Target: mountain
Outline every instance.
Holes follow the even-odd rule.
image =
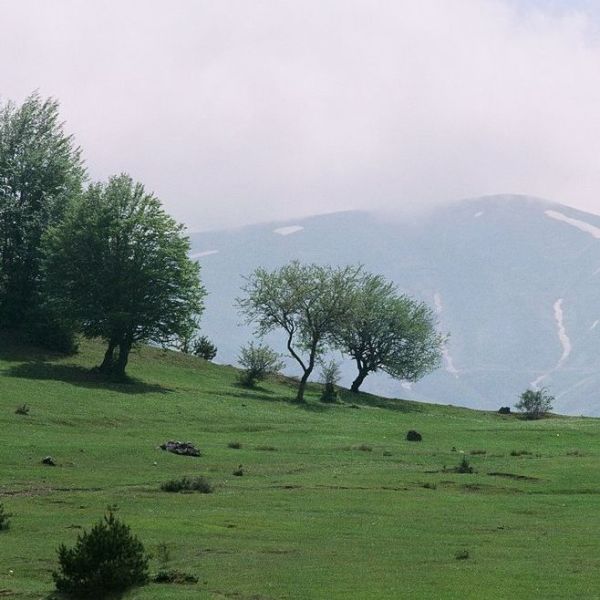
[[[417,217],[395,219],[365,212],[342,212],[287,222],[255,225],[235,230],[192,234],[193,255],[201,262],[203,280],[209,292],[202,330],[217,343],[219,362],[235,362],[239,347],[251,337],[251,329],[241,325],[234,304],[244,280],[256,267],[275,268],[291,260],[336,264],[363,263],[367,269],[393,280],[400,290],[427,302],[438,314],[441,330],[450,333],[442,368],[410,387],[380,374],[367,378],[364,389],[382,394],[487,409],[514,404],[526,387],[545,385],[556,398],[555,411],[571,414],[600,415],[600,217],[558,204],[523,196],[495,196],[463,201]],[[354,372],[351,363],[344,364],[344,384],[349,382]],[[274,334],[269,341],[281,349],[281,337]]]

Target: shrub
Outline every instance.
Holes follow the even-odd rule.
[[[470,455],[486,455],[487,453],[488,452],[484,449],[474,449],[469,451]]]
[[[332,361],[322,364],[321,372],[321,376],[324,385],[320,399],[323,403],[334,403],[338,401],[339,397],[336,385],[340,378],[340,369],[339,364],[332,360]]]
[[[511,414],[511,410],[509,406],[502,406],[504,407],[500,407],[500,408],[498,411],[499,414]]]
[[[210,340],[207,336],[200,336],[192,342],[192,353],[195,355],[208,361],[212,361],[216,356],[217,352],[217,348]]]
[[[407,441],[411,441],[418,442],[422,441],[422,435],[418,432],[415,430],[410,430],[407,432],[406,439]]]
[[[198,583],[198,577],[188,573],[176,569],[160,570],[151,580],[155,583],[180,584],[191,584]]]
[[[243,386],[251,388],[255,386],[258,381],[262,381],[269,375],[278,373],[282,369],[284,365],[279,354],[266,345],[251,343],[241,348],[238,361],[244,370],[240,373],[239,380]]]
[[[167,492],[192,492],[196,491],[202,493],[212,493],[214,489],[211,483],[203,476],[192,478],[185,476],[179,479],[174,479],[163,483],[160,487],[161,490]]]
[[[531,455],[532,454],[530,451],[524,450],[511,450],[510,455],[511,456],[515,457],[527,455]]]
[[[79,598],[101,598],[111,594],[121,593],[131,587],[146,584],[148,580],[148,557],[141,542],[131,533],[130,528],[115,517],[113,510],[109,509],[104,518],[89,531],[79,535],[75,547],[68,549],[64,544],[58,548],[59,571],[52,572],[56,587],[59,592]]]
[[[9,529],[10,525],[9,515],[6,512],[3,504],[1,502],[0,504],[0,531]]]
[[[30,411],[30,407],[25,403],[23,404],[18,406],[15,411],[15,414],[20,415],[28,415]]]
[[[229,442],[228,444],[228,448],[235,449],[241,449],[242,445],[240,442]]]
[[[458,466],[453,470],[458,473],[462,473],[466,474],[469,473],[473,473],[473,468],[470,464],[466,456],[464,454]]]
[[[359,451],[368,452],[372,452],[373,448],[369,445],[365,444],[360,444],[362,445],[357,446],[357,448]]]
[[[277,451],[277,448],[271,445],[260,445],[256,447],[256,450],[263,451]]]
[[[456,560],[464,560],[469,559],[470,555],[468,550],[460,550],[462,551],[458,551],[455,555]]]
[[[232,474],[239,477],[244,475],[243,465],[242,467],[241,463],[236,470],[234,470]]]
[[[522,393],[520,397],[520,400],[515,406],[519,411],[524,413],[525,417],[529,419],[540,419],[553,409],[552,405],[555,399],[552,395],[549,394],[547,388],[543,387],[538,390],[533,390],[529,389]]]

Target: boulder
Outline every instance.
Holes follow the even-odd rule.
[[[422,441],[422,435],[418,432],[415,430],[410,430],[407,432],[406,439],[408,441],[418,442]]]
[[[187,456],[199,457],[201,454],[199,450],[190,442],[172,441],[168,441],[160,445],[161,449],[175,454]]]
[[[49,466],[56,466],[56,462],[54,460],[51,456],[47,456],[42,459],[42,464]]]

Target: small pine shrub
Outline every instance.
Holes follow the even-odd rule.
[[[461,461],[457,467],[455,468],[455,472],[460,473],[473,473],[473,468],[470,464],[469,461],[465,455],[463,455]]]
[[[201,336],[192,342],[192,353],[195,355],[208,361],[212,361],[216,357],[217,353],[217,348],[210,340],[207,336]]]
[[[3,504],[1,502],[0,504],[0,531],[6,530],[9,529],[10,525],[10,521],[9,516],[6,512]]]
[[[194,491],[207,494],[212,493],[214,489],[211,483],[206,478],[202,476],[191,478],[185,476],[179,479],[174,479],[164,483],[159,487],[162,491],[175,493],[182,492],[194,492]]]
[[[131,587],[143,585],[148,582],[148,557],[141,542],[131,532],[129,527],[116,518],[113,509],[109,509],[107,515],[89,531],[79,535],[75,546],[69,549],[65,545],[61,545],[58,550],[59,570],[52,573],[57,591],[78,598],[100,598],[123,592]]]
[[[30,407],[25,403],[23,404],[18,406],[15,411],[15,414],[19,415],[23,415],[25,416],[29,415],[30,409]]]
[[[239,477],[243,476],[244,474],[243,466],[240,464],[236,470],[234,470],[232,474]]]

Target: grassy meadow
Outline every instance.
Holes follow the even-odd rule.
[[[59,359],[3,340],[0,352],[0,501],[12,516],[9,530],[0,532],[0,599],[48,599],[53,589],[51,571],[57,567],[56,548],[61,542],[71,546],[82,529],[89,529],[111,504],[153,555],[164,542],[170,550],[171,566],[199,576],[197,585],[152,584],[131,591],[127,597],[140,600],[212,598],[241,600],[434,598],[463,599],[600,599],[600,420],[560,417],[532,421],[480,411],[345,394],[340,405],[319,404],[319,386],[310,387],[307,406],[293,405],[294,385],[284,379],[266,383],[252,392],[236,385],[236,369],[148,347],[133,354],[129,368],[131,384],[102,384],[89,369],[100,362],[103,346],[83,341],[79,355]],[[204,475],[215,485],[213,494],[162,492],[161,483],[185,475]],[[160,451],[159,444],[171,439],[194,442],[203,454],[197,459]],[[464,455],[476,471],[470,474],[453,471]],[[416,428],[423,436],[423,442],[406,442],[406,431]],[[31,408],[28,416],[14,413],[24,402]],[[51,454],[58,466],[45,466],[40,461]],[[158,571],[157,558],[151,559],[151,572]],[[232,475],[241,464],[244,476]]]

